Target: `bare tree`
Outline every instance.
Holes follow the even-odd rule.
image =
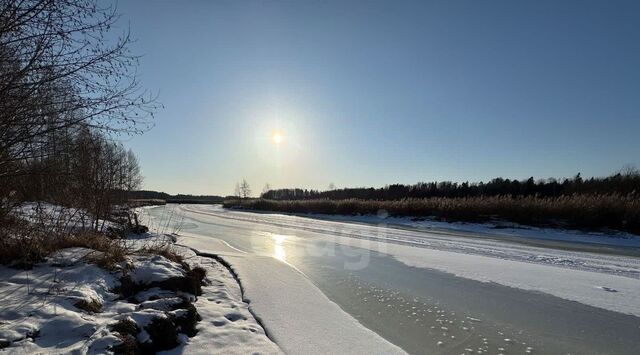
[[[124,31],[115,41],[108,40],[112,28],[119,18],[115,5],[96,0],[0,0],[0,177],[19,174],[22,165],[14,163],[43,156],[48,150],[41,149],[42,145],[51,144],[50,135],[55,132],[62,131],[81,123],[104,131],[134,133],[144,131],[150,127],[149,119],[157,105],[151,96],[139,87],[135,69],[139,58],[129,52],[128,47],[131,41],[129,33]]]
[[[251,196],[251,189],[249,185],[245,179],[243,179],[239,187],[241,198],[247,198]]]
[[[126,191],[133,191],[141,188],[143,182],[143,178],[139,164],[138,158],[130,148],[126,153],[126,159],[123,161],[125,170],[126,170],[124,175],[126,180],[124,186]]]
[[[112,212],[112,207],[116,204],[123,204],[127,202],[128,192],[139,187],[142,179],[137,159],[131,150],[127,151],[121,144],[109,140],[99,131],[92,130],[87,128],[80,131],[75,140],[75,151],[71,152],[71,174],[68,183],[76,199],[73,203],[65,203],[81,207],[89,212],[94,220],[94,229],[100,229],[100,222],[109,218]]]
[[[626,164],[619,170],[619,174],[626,177],[636,177],[640,176],[640,170],[633,165],[631,164]]]

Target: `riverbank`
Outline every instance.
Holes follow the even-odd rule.
[[[474,223],[509,222],[527,226],[566,229],[579,229],[585,231],[612,232],[619,231],[640,234],[640,199],[634,195],[571,195],[554,198],[545,198],[533,196],[521,197],[497,196],[457,198],[410,198],[399,200],[364,200],[358,199],[332,200],[326,199],[294,200],[241,199],[225,200],[223,206],[228,208],[291,213],[310,213],[330,215],[379,215],[397,217],[406,217],[448,222],[470,222]]]
[[[19,216],[29,226],[51,232],[36,240],[32,230],[19,238],[40,245],[41,257],[31,259],[29,264],[10,262],[0,267],[0,295],[5,295],[0,302],[0,352],[12,354],[27,353],[96,353],[231,354],[262,353],[321,354],[339,351],[355,354],[391,354],[404,352],[358,322],[332,302],[300,272],[289,265],[273,258],[247,255],[214,238],[201,239],[160,232],[130,233],[123,239],[84,231],[86,212],[46,204],[43,208],[24,205]],[[68,221],[61,230],[59,220]],[[117,228],[115,224],[104,223],[111,229]]]
[[[0,266],[2,303],[0,314],[0,352],[11,354],[34,353],[75,353],[84,354],[107,353],[121,354],[140,353],[238,354],[251,353],[280,354],[280,348],[267,337],[263,328],[250,312],[248,305],[243,299],[240,287],[226,266],[212,258],[196,255],[191,249],[173,245],[172,239],[161,235],[145,234],[126,241],[128,252],[124,260],[108,267],[95,261],[101,252],[87,248],[64,248],[27,270]]]

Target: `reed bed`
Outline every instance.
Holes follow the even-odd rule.
[[[291,200],[245,199],[226,200],[224,206],[228,208],[239,208],[264,211],[273,211],[291,213],[307,213],[357,215],[377,214],[381,210],[393,216],[430,217],[438,220],[453,221],[482,222],[501,220],[527,225],[581,229],[586,230],[602,230],[611,229],[640,234],[640,198],[634,194],[627,195],[611,194],[575,194],[551,198],[534,196],[518,197],[505,196],[450,198],[442,198],[438,197],[421,199],[409,198],[398,200],[366,200],[356,199],[334,200],[325,199]]]

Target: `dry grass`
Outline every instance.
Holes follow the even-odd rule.
[[[166,243],[158,243],[149,245],[142,247],[137,251],[142,254],[148,254],[159,255],[169,260],[183,265],[187,265],[184,260],[184,256],[177,251],[175,247],[170,244]]]
[[[89,255],[87,260],[95,263],[104,268],[111,269],[118,263],[125,260],[126,255],[130,252],[123,241],[109,238],[103,234],[87,231],[69,232],[34,224],[15,218],[5,218],[0,229],[0,264],[9,265],[20,268],[30,268],[36,263],[43,261],[51,254],[61,249],[75,247],[82,247],[98,251],[95,255]]]
[[[139,333],[139,329],[136,323],[130,319],[126,318],[120,320],[116,323],[110,326],[110,329],[115,332],[117,332],[122,336],[130,335],[135,337]]]
[[[85,300],[81,300],[75,303],[74,306],[88,313],[98,313],[102,312],[102,304],[99,302],[95,300],[91,299],[90,301]]]
[[[591,230],[612,229],[640,233],[640,198],[635,195],[584,195],[569,195],[556,198],[495,196],[491,197],[448,198],[405,199],[392,201],[351,199],[345,200],[268,200],[262,199],[225,201],[225,207],[239,207],[258,210],[300,213],[344,214],[348,215],[361,214],[377,214],[381,209],[394,216],[433,217],[442,220],[480,222],[498,219],[529,225],[536,225],[558,227],[567,227]]]
[[[46,223],[32,222],[6,214],[4,219],[0,221],[0,264],[7,265],[18,268],[30,269],[34,264],[45,261],[48,256],[61,249],[79,247],[90,249],[97,252],[87,254],[84,259],[101,267],[110,270],[115,270],[131,253],[160,255],[172,261],[179,263],[188,268],[183,256],[165,239],[152,240],[140,249],[135,249],[123,238],[112,238],[108,234],[85,230],[66,228],[59,228],[60,223]]]

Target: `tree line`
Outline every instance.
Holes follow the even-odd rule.
[[[0,2],[0,222],[17,205],[24,201],[47,201],[87,209],[96,220],[106,217],[114,205],[125,200],[127,191],[139,189],[142,179],[137,156],[117,141],[118,136],[141,133],[150,128],[153,113],[159,106],[154,97],[140,87],[136,74],[138,58],[128,50],[131,39],[128,32],[117,34],[112,30],[120,18],[113,3],[96,0],[8,0]]]
[[[375,200],[398,200],[408,198],[428,198],[441,197],[452,198],[504,196],[517,197],[537,196],[542,197],[557,197],[578,194],[604,194],[635,195],[640,194],[640,173],[635,167],[627,166],[620,171],[608,177],[583,179],[580,173],[573,177],[560,180],[553,178],[536,180],[532,177],[525,180],[507,179],[499,177],[486,182],[462,183],[449,181],[421,182],[412,185],[398,184],[389,185],[379,188],[353,188],[331,189],[324,191],[297,188],[287,189],[275,189],[264,192],[261,197],[265,199],[278,200],[301,200],[324,199],[337,200],[352,199]]]
[[[129,192],[129,196],[131,199],[142,200],[151,200],[164,201],[164,203],[201,203],[206,204],[215,203],[219,203],[224,200],[224,196],[212,195],[202,195],[180,194],[173,195],[163,192],[144,190],[138,190]]]

